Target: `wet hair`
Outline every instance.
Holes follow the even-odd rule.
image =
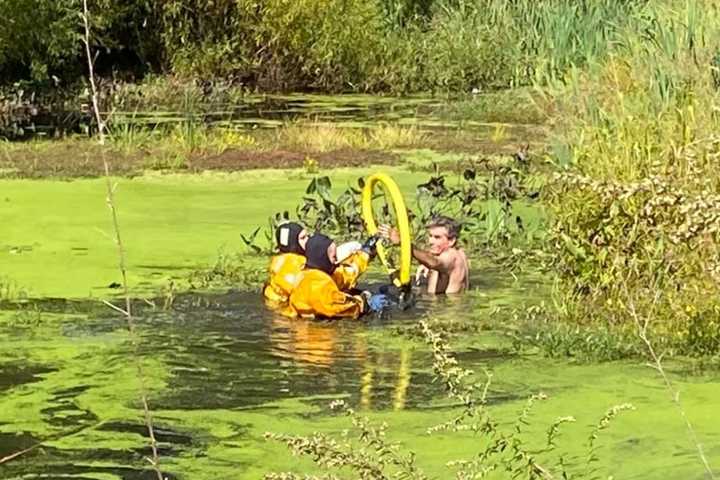
[[[328,249],[333,242],[333,240],[323,234],[315,233],[307,242],[305,251],[306,253],[306,269],[314,269],[321,270],[331,276],[337,266],[330,260],[328,254]]]
[[[458,240],[460,234],[462,226],[459,222],[449,217],[445,216],[434,216],[427,225],[426,228],[444,227],[447,230],[448,238]]]
[[[279,253],[293,253],[302,255],[305,253],[303,248],[299,245],[299,236],[304,228],[302,225],[294,222],[286,222],[279,225],[276,230],[275,235]]]

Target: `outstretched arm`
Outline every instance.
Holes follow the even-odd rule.
[[[417,248],[413,245],[412,250],[412,256],[427,268],[444,273],[448,273],[452,268],[452,260],[448,256],[443,254],[436,256],[429,252]]]
[[[412,256],[427,268],[445,273],[449,272],[452,267],[452,260],[449,256],[442,254],[437,256],[427,251],[419,249],[413,245],[412,248]],[[400,238],[399,233],[396,229],[386,225],[381,225],[378,230],[381,236],[387,239],[392,243],[396,245],[400,243]]]

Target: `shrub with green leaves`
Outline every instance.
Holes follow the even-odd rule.
[[[716,329],[720,307],[720,178],[716,166],[720,153],[720,141],[716,133],[720,123],[717,112],[720,96],[714,85],[712,60],[716,54],[720,28],[720,13],[703,0],[693,0],[680,6],[661,4],[647,7],[636,21],[643,27],[623,33],[617,55],[574,77],[568,87],[563,87],[558,95],[568,133],[565,137],[573,156],[568,172],[558,175],[549,196],[555,219],[553,234],[554,264],[563,280],[562,301],[572,322],[600,322],[611,325],[622,325],[631,321],[626,308],[630,301],[654,320],[651,326],[659,341],[687,353],[706,354],[720,351]]]

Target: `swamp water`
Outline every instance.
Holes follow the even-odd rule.
[[[457,122],[449,122],[438,113],[446,105],[446,101],[423,96],[402,98],[367,95],[246,95],[234,103],[215,102],[209,103],[200,99],[184,98],[175,109],[132,109],[114,108],[112,119],[120,123],[128,123],[153,127],[182,123],[190,120],[201,121],[207,125],[240,129],[249,128],[276,128],[289,121],[310,120],[350,127],[365,127],[374,126],[381,122],[388,122],[429,127],[458,127]],[[59,130],[74,129],[80,131],[80,126],[92,121],[88,112],[70,111],[46,112],[41,108],[32,109],[35,114],[16,119],[18,130],[16,134],[18,138],[31,138],[36,135],[52,136]],[[484,127],[486,123],[470,121],[461,123],[463,128]]]
[[[264,432],[306,435],[318,431],[337,435],[350,426],[349,418],[329,412],[328,404],[339,397],[374,420],[388,422],[388,438],[417,453],[419,466],[434,479],[454,478],[447,461],[468,458],[482,448],[483,440],[468,433],[427,434],[428,428],[453,418],[456,407],[445,399],[439,383],[432,383],[431,354],[421,341],[397,334],[397,329],[425,317],[484,324],[495,307],[514,307],[544,292],[543,280],[527,275],[517,279],[478,260],[474,265],[473,292],[460,299],[421,300],[416,310],[373,322],[289,322],[264,310],[257,292],[178,295],[169,311],[136,300],[137,327],[142,339],[141,355],[159,442],[161,466],[169,479],[257,479],[269,471],[315,471],[308,459],[292,457],[283,445],[264,439]],[[0,308],[0,458],[43,441],[43,445],[0,466],[0,478],[151,479],[155,475],[147,470],[148,441],[139,400],[137,368],[124,319],[97,300],[117,295],[108,285],[118,277],[102,180],[65,181],[0,181],[0,267],[9,298],[21,291],[33,300],[3,302]],[[550,397],[533,409],[526,435],[531,445],[542,446],[548,426],[559,416],[574,415],[577,421],[564,426],[557,442],[568,461],[582,463],[587,453],[587,437],[610,406],[631,402],[637,410],[622,413],[598,439],[598,475],[637,479],[702,479],[703,471],[680,418],[655,372],[638,362],[580,364],[514,352],[506,335],[488,330],[459,336],[455,343],[462,367],[492,370],[491,407],[498,420],[511,422],[530,395],[543,391]],[[156,289],[165,279],[213,261],[219,247],[238,250],[238,234],[263,224],[270,211],[294,206],[308,180],[286,172],[261,172],[232,175],[144,177],[119,181],[117,201],[135,294]],[[688,375],[681,363],[668,365],[688,415],[696,429],[712,466],[720,464],[719,375]],[[336,186],[368,173],[367,169],[333,172]],[[387,169],[407,189],[418,182],[409,171]],[[265,257],[247,258],[249,267],[266,263]]]

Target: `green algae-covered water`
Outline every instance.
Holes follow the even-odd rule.
[[[479,260],[474,263],[473,291],[460,300],[421,298],[416,309],[371,322],[292,322],[265,311],[257,292],[234,289],[226,293],[180,294],[168,311],[141,300],[135,301],[141,353],[159,444],[161,465],[168,478],[201,479],[259,479],[268,471],[318,472],[307,459],[292,457],[283,446],[264,438],[264,432],[303,434],[319,431],[338,435],[350,425],[348,418],[331,413],[327,405],[339,397],[374,420],[388,422],[388,438],[417,453],[419,466],[432,478],[453,478],[448,461],[469,458],[481,448],[482,440],[467,433],[426,434],[429,427],[452,418],[456,408],[433,380],[430,355],[423,343],[395,333],[398,327],[412,325],[420,318],[443,318],[484,325],[498,305],[512,306],[544,294],[543,278],[527,275],[517,279]],[[148,441],[139,400],[137,370],[124,319],[98,301],[116,295],[108,286],[120,278],[102,180],[63,181],[0,181],[0,274],[8,300],[0,303],[0,458],[42,442],[40,447],[0,465],[1,478],[155,479],[147,469]],[[532,445],[542,445],[548,427],[557,417],[573,415],[577,422],[564,426],[557,442],[571,463],[585,461],[588,433],[610,406],[630,402],[636,410],[622,413],[598,439],[598,478],[665,479],[706,478],[681,419],[654,371],[638,363],[579,364],[517,353],[502,332],[481,329],[458,339],[458,356],[464,367],[494,372],[489,402],[498,419],[511,422],[531,394],[545,392],[550,398],[534,408],[526,435]],[[194,268],[214,262],[220,248],[232,252],[240,249],[239,233],[251,231],[275,211],[293,207],[308,181],[295,172],[278,171],[206,176],[153,176],[118,180],[117,201],[134,294],[148,296],[170,278],[180,278]],[[719,374],[690,375],[680,363],[667,365],[711,465],[720,464]],[[423,177],[397,168],[388,170],[407,191]],[[335,185],[350,182],[370,170],[334,171]],[[265,258],[246,256],[249,267],[264,264]]]

